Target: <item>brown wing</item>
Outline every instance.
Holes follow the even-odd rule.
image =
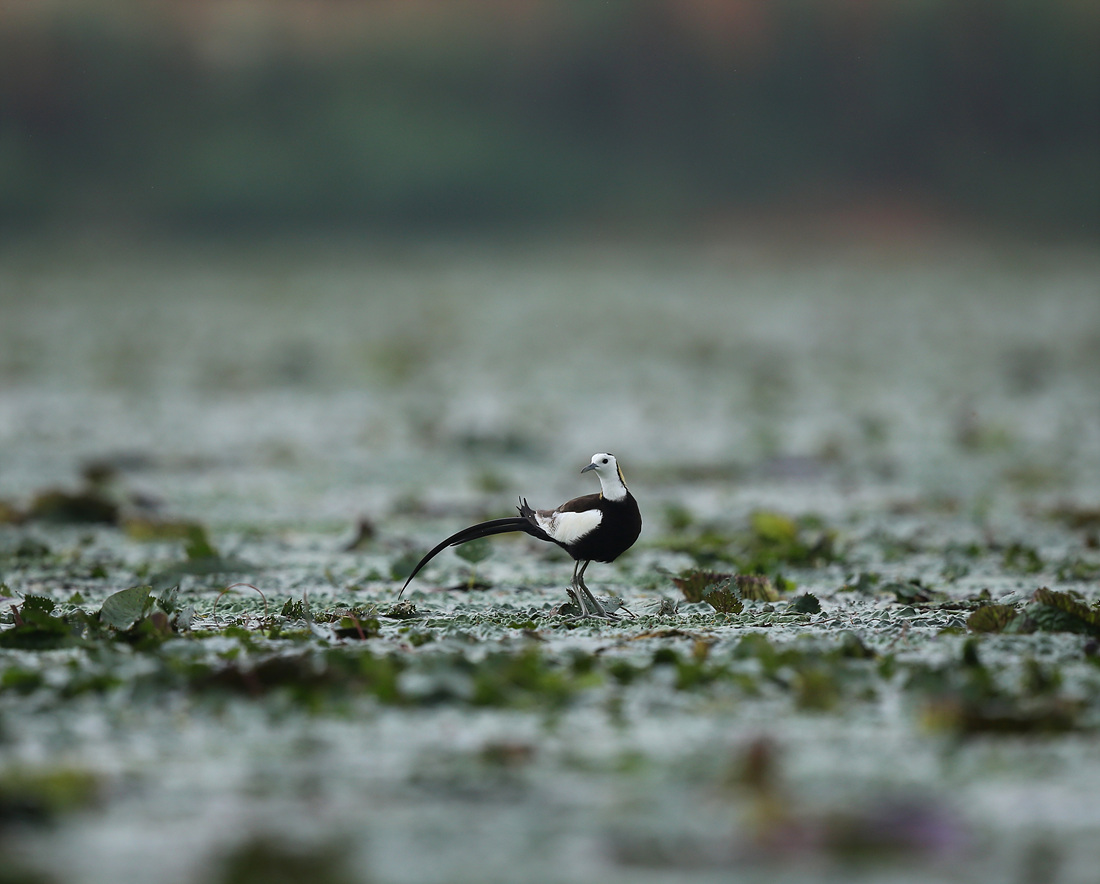
[[[592,493],[594,494],[585,495],[572,499],[560,505],[555,510],[539,511],[540,513],[547,516],[554,512],[582,512],[599,508],[603,496],[599,493]]]

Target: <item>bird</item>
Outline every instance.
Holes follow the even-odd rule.
[[[621,468],[613,454],[601,452],[595,454],[580,473],[594,471],[601,484],[601,491],[572,499],[551,510],[535,510],[521,497],[517,516],[486,521],[464,529],[445,539],[424,556],[412,570],[399,594],[399,599],[419,571],[441,551],[482,537],[513,532],[522,532],[544,541],[553,543],[565,550],[575,561],[569,596],[574,600],[582,618],[591,616],[611,619],[615,617],[590,592],[584,581],[584,574],[591,561],[611,563],[631,547],[640,535],[642,521],[638,504],[626,485]]]

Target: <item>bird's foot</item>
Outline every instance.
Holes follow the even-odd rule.
[[[619,620],[618,615],[609,610],[582,585],[574,585],[566,590],[571,602],[570,606],[578,613],[569,612],[569,620],[580,620],[592,617],[610,620]],[[563,609],[567,606],[561,606],[558,611],[563,614],[568,613]]]
[[[615,597],[609,597],[602,602],[593,595],[584,582],[582,575],[578,579],[578,586],[583,596],[591,605],[601,612],[600,616],[605,616],[611,619],[620,619],[614,612],[621,608],[625,611],[626,610],[622,599]],[[634,615],[627,611],[628,614],[633,618]]]

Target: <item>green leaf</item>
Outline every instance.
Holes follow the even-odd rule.
[[[727,581],[704,591],[703,599],[717,611],[724,613],[741,613],[743,609],[743,603],[738,593],[732,586],[731,582]]]
[[[1033,594],[1035,605],[1028,609],[1040,629],[1047,631],[1062,631],[1088,634],[1100,637],[1100,610],[1089,607],[1068,593],[1058,592],[1042,587]]]
[[[281,616],[288,619],[309,621],[312,619],[311,614],[310,607],[307,601],[303,599],[294,599],[292,598],[287,600],[280,612]]]
[[[41,650],[68,646],[76,642],[76,636],[72,627],[62,618],[53,616],[54,602],[48,598],[29,595],[25,598],[19,618],[22,622],[12,628],[0,632],[0,647],[33,650]]]
[[[403,581],[408,577],[419,562],[420,556],[413,552],[409,552],[402,555],[391,564],[390,569],[390,579],[397,581]]]
[[[795,613],[813,614],[820,613],[821,609],[820,603],[817,597],[811,593],[806,593],[799,596],[789,603],[788,610]]]
[[[160,593],[154,600],[159,607],[166,613],[170,615],[174,614],[179,608],[178,601],[179,585],[168,588]]]
[[[967,628],[974,632],[983,632],[998,633],[1004,631],[1009,624],[1014,620],[1017,614],[1015,606],[1011,605],[987,605],[977,609],[967,619]]]
[[[920,605],[941,600],[946,597],[941,593],[937,592],[924,585],[919,580],[915,579],[904,583],[892,582],[883,586],[882,591],[893,592],[898,603],[905,605]]]
[[[1003,558],[1003,565],[1006,569],[1028,574],[1038,573],[1044,569],[1044,563],[1038,552],[1033,548],[1020,543],[1013,543],[1005,550]]]
[[[219,553],[210,542],[204,528],[200,525],[194,524],[187,527],[187,539],[184,549],[187,560],[192,561],[219,558]]]
[[[37,625],[45,625],[49,620],[53,619],[52,614],[55,607],[55,602],[47,597],[31,595],[25,595],[21,611],[22,619],[27,623]]]
[[[464,544],[456,548],[455,552],[460,558],[469,563],[476,564],[488,558],[490,554],[490,544],[487,538],[480,538]]]
[[[757,538],[764,541],[777,544],[792,544],[798,539],[798,527],[794,521],[787,517],[774,512],[762,511],[757,511],[750,516],[750,527]]]
[[[341,638],[362,639],[377,637],[381,632],[379,619],[375,618],[356,618],[345,616],[340,619],[339,626],[334,629],[336,636]]]
[[[133,587],[114,593],[105,600],[100,611],[100,617],[101,621],[120,630],[127,630],[136,622],[143,617],[152,606],[151,587],[146,585]]]

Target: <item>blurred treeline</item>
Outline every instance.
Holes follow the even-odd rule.
[[[1093,236],[1100,231],[1100,2],[1085,0],[628,0],[597,2],[377,0],[362,3],[313,0],[109,0],[61,3],[0,3],[0,224],[11,230],[105,223],[161,231],[254,231],[349,226],[403,232],[604,224],[673,227],[806,212],[843,213],[867,205],[1004,228]]]

